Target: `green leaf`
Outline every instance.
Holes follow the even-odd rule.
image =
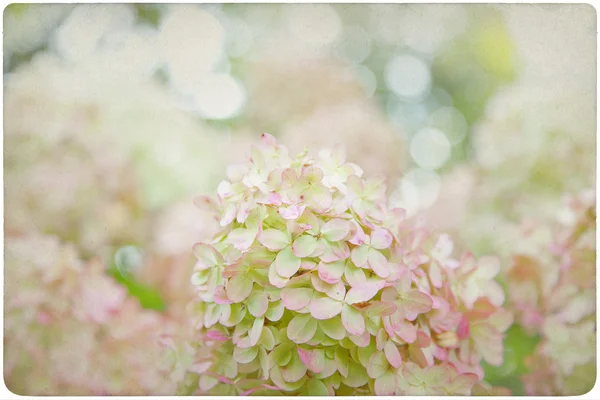
[[[514,325],[506,332],[506,338],[504,342],[504,361],[502,365],[498,367],[492,366],[484,362],[482,363],[485,373],[485,380],[493,386],[504,386],[511,390],[513,395],[525,395],[523,383],[521,381],[521,376],[529,372],[525,364],[525,359],[534,352],[540,340],[539,336],[529,336],[520,325]]]
[[[107,271],[118,283],[127,288],[130,296],[135,297],[143,308],[159,311],[166,311],[167,306],[158,290],[135,281],[131,275],[123,276],[116,267],[113,267]]]

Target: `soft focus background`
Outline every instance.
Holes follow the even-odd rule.
[[[211,223],[192,205],[196,195],[214,192],[228,164],[240,160],[262,132],[270,132],[294,152],[343,144],[349,160],[361,165],[367,174],[386,174],[391,202],[434,227],[454,233],[460,247],[478,254],[498,254],[506,263],[527,244],[519,238],[524,223],[553,224],[566,194],[595,188],[596,108],[596,12],[590,5],[344,5],[310,4],[115,5],[11,4],[4,11],[5,357],[5,382],[13,392],[52,394],[172,394],[170,374],[145,371],[154,354],[167,364],[185,362],[185,350],[177,349],[165,361],[147,331],[167,328],[180,333],[186,331],[184,309],[192,295],[188,275],[193,263],[190,246],[211,233]],[[521,377],[533,368],[524,362],[542,337],[516,325],[508,331],[504,366],[486,369],[486,381],[525,394]],[[85,359],[86,366],[102,365],[92,379],[65,372]],[[584,369],[580,375],[594,383],[596,374]],[[68,304],[84,304],[83,311],[72,311]],[[105,298],[110,289],[116,293],[110,305]],[[125,318],[140,331],[122,327]],[[127,355],[119,348],[139,348]],[[596,353],[593,339],[588,353]]]

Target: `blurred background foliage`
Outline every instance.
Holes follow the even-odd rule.
[[[221,166],[242,155],[242,149],[264,130],[299,146],[346,141],[349,156],[372,171],[388,173],[393,189],[405,183],[417,191],[416,197],[400,196],[400,203],[414,213],[438,201],[446,172],[477,157],[472,134],[485,113],[490,99],[521,76],[523,61],[514,37],[506,23],[506,14],[515,8],[489,5],[321,4],[316,5],[240,4],[185,6],[150,4],[87,6],[68,4],[10,4],[4,11],[4,69],[5,83],[42,57],[50,57],[68,71],[80,71],[91,92],[115,78],[117,89],[121,82],[151,83],[161,94],[153,107],[143,103],[153,93],[130,96],[131,85],[107,94],[107,98],[99,100],[98,94],[84,94],[83,100],[101,105],[123,96],[122,102],[136,103],[117,115],[107,130],[118,128],[113,139],[126,149],[144,184],[142,203],[154,214],[175,201],[190,201],[193,195],[213,190],[222,175]],[[152,246],[139,237],[112,243],[110,274],[146,307],[163,311],[167,306],[159,291],[130,272],[139,267],[135,251],[148,255]],[[503,367],[485,366],[487,382],[510,388],[514,394],[525,394],[519,376],[525,373],[524,358],[533,351],[539,338],[529,336],[517,325],[508,331]],[[385,143],[389,155],[375,148],[371,156],[377,165],[370,169],[368,157],[360,159],[370,141]],[[360,136],[354,143],[345,137],[346,132],[331,127],[344,126]],[[536,182],[544,188],[553,185],[541,174]],[[170,142],[179,142],[184,149],[169,149]],[[92,125],[98,128],[105,117],[100,114]],[[64,81],[75,92],[78,81]],[[401,143],[399,151],[391,150],[396,142]],[[371,130],[384,134],[371,138]],[[170,159],[168,166],[157,159]],[[157,126],[164,131],[159,139]]]

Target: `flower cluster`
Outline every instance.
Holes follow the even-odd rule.
[[[453,243],[447,235],[435,235],[405,219],[403,210],[387,208],[385,179],[377,177],[363,179],[360,167],[346,161],[339,149],[321,152],[315,161],[306,151],[294,158],[268,134],[263,134],[260,145],[251,149],[250,161],[227,168],[228,179],[219,185],[217,200],[201,196],[196,204],[213,211],[222,229],[210,241],[193,245],[197,261],[192,279],[198,298],[192,307],[198,328],[195,360],[191,369],[197,376],[197,393],[229,395],[254,394],[348,395],[352,394],[467,395],[483,379],[482,360],[495,365],[503,363],[503,332],[512,324],[512,315],[502,308],[504,293],[493,279],[501,265],[489,256],[477,260],[468,253],[458,260],[453,257]]]
[[[509,291],[510,304],[515,310],[519,323],[532,332],[541,334],[542,340],[529,362],[532,373],[523,377],[529,395],[572,395],[584,393],[594,385],[595,355],[594,351],[596,334],[595,319],[595,253],[595,192],[591,190],[569,198],[560,223],[551,239],[544,243],[546,248],[539,248],[538,256],[527,254],[517,254],[513,256],[513,263],[506,275]]]
[[[69,395],[156,395],[173,393],[182,373],[172,364],[183,365],[186,355],[165,350],[159,341],[159,334],[178,334],[180,328],[168,315],[142,309],[137,300],[127,296],[127,290],[105,274],[103,265],[96,261],[84,262],[80,260],[74,247],[62,244],[56,237],[29,234],[21,237],[7,237],[6,244],[5,280],[10,283],[5,286],[5,381],[12,392],[29,395],[53,395],[57,393]]]

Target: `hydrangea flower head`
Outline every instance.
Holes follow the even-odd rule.
[[[313,395],[368,394],[386,395],[469,394],[476,383],[483,379],[481,359],[494,364],[502,362],[502,338],[512,319],[502,308],[503,294],[494,290],[489,297],[481,286],[492,281],[498,269],[494,264],[465,257],[459,262],[452,257],[453,246],[449,237],[434,235],[406,220],[402,209],[388,209],[384,177],[363,178],[361,167],[347,162],[339,149],[321,152],[315,160],[306,151],[294,157],[269,134],[263,134],[259,145],[252,148],[249,160],[226,170],[229,179],[220,183],[216,199],[200,197],[196,204],[213,211],[222,229],[209,241],[193,245],[197,261],[192,280],[199,294],[193,306],[198,328],[197,357],[192,369],[198,376],[198,393],[232,395],[255,393]]]
[[[104,270],[104,266],[95,260],[82,262],[73,246],[61,243],[56,237],[37,234],[31,234],[15,238],[7,236],[5,274],[6,283],[5,310],[5,380],[11,391],[27,395],[54,395],[58,393],[70,395],[163,395],[172,393],[181,374],[173,365],[180,366],[185,363],[186,354],[176,355],[162,347],[158,340],[159,333],[177,335],[182,327],[166,314],[142,309],[137,300],[128,296],[126,288],[117,284]]]
[[[545,244],[546,258],[517,254],[513,256],[513,264],[506,275],[508,282],[510,305],[514,310],[520,324],[531,332],[539,333],[543,338],[528,362],[532,372],[523,378],[527,393],[531,395],[577,395],[590,390],[594,383],[596,334],[595,317],[596,296],[595,283],[596,247],[595,242],[596,228],[595,196],[593,191],[584,191],[576,196],[568,196],[566,206],[553,230],[553,238]]]

